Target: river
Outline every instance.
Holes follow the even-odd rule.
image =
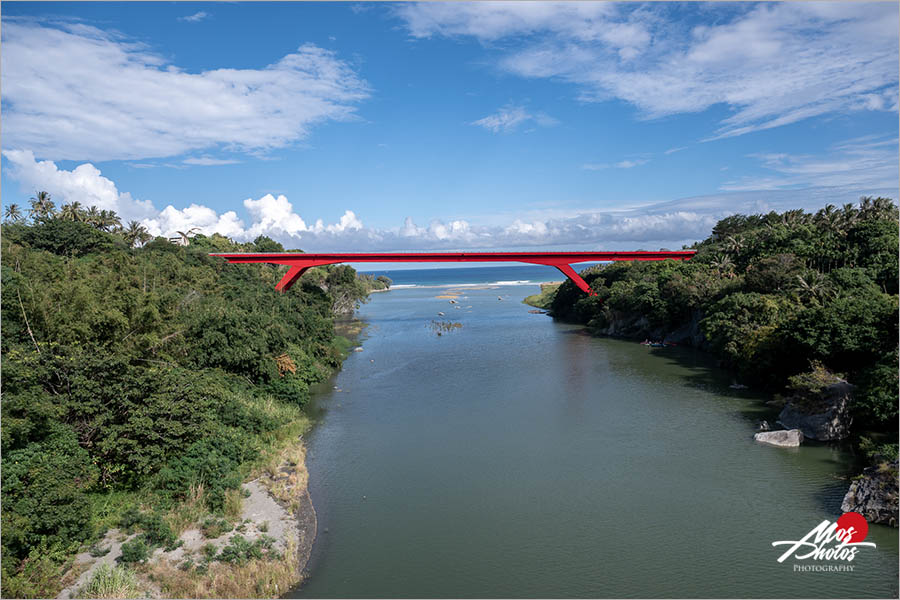
[[[418,287],[377,294],[358,313],[367,324],[361,351],[352,353],[335,379],[315,400],[319,421],[308,438],[310,490],[319,518],[319,532],[309,566],[309,579],[288,597],[894,597],[898,595],[898,530],[872,524],[867,539],[878,547],[861,549],[850,572],[797,572],[794,568],[814,561],[776,560],[785,548],[772,548],[773,540],[798,540],[822,521],[840,516],[840,502],[858,465],[848,451],[818,443],[786,450],[757,444],[751,439],[759,418],[775,419],[758,395],[729,388],[729,374],[715,368],[708,356],[684,348],[651,349],[632,342],[588,337],[579,327],[557,323],[520,302],[524,296],[539,292],[535,284],[484,289],[458,288],[457,305],[440,296],[447,289]],[[428,325],[440,312],[463,326],[438,336]]]

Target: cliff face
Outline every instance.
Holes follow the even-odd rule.
[[[778,422],[788,429],[796,428],[801,430],[806,437],[822,441],[845,439],[849,434],[852,421],[848,407],[852,402],[852,394],[854,386],[845,381],[840,381],[827,386],[812,400],[796,397],[791,397],[779,415]]]
[[[866,468],[860,478],[853,482],[843,500],[841,507],[842,512],[857,512],[863,515],[868,522],[886,524],[894,527],[898,527],[898,460],[891,463],[884,463],[878,466]]]
[[[700,328],[699,324],[703,317],[701,311],[693,311],[690,320],[676,327],[652,327],[646,315],[617,311],[610,311],[609,317],[601,321],[594,319],[587,324],[593,333],[613,337],[633,339],[644,339],[659,340],[684,346],[688,346],[704,350],[709,350],[709,345]]]

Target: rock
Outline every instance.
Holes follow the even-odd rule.
[[[354,352],[362,352],[363,350],[363,348],[361,347],[356,347],[358,348],[354,348]]]
[[[814,398],[791,397],[780,413],[777,422],[786,428],[796,428],[801,430],[805,437],[822,441],[842,439],[848,437],[852,418],[849,413],[848,405],[852,400],[852,392],[854,386],[845,381],[840,381],[827,386]]]
[[[796,447],[800,445],[804,437],[802,432],[796,428],[791,430],[765,431],[753,435],[756,441],[779,447]]]
[[[861,477],[853,482],[843,500],[841,507],[842,512],[857,512],[863,515],[869,523],[882,523],[898,528],[898,460],[891,463],[884,463],[878,466],[865,468]]]

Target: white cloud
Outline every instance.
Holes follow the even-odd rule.
[[[249,241],[265,234],[291,248],[302,248],[307,251],[401,251],[540,248],[564,250],[676,248],[706,237],[719,218],[736,213],[755,213],[798,208],[814,210],[829,203],[838,204],[855,201],[862,194],[896,197],[896,157],[893,183],[884,188],[867,186],[809,187],[802,189],[782,189],[789,184],[765,186],[749,191],[732,191],[641,206],[624,210],[564,212],[554,208],[544,213],[524,211],[495,217],[493,225],[475,224],[466,219],[434,220],[426,227],[420,227],[408,216],[400,227],[383,229],[368,227],[353,210],[346,210],[336,223],[326,224],[319,218],[310,226],[285,195],[267,194],[257,199],[249,198],[243,201],[249,227],[233,209],[220,213],[209,207],[195,204],[179,209],[171,205],[158,212],[149,201],[137,201],[121,191],[92,164],[82,164],[71,171],[61,170],[52,161],[36,161],[29,152],[3,151],[12,177],[20,182],[24,190],[47,189],[58,203],[75,201],[117,211],[126,219],[139,219],[154,235],[175,236],[176,232],[199,228],[203,234],[220,233],[239,241]],[[857,157],[859,169],[875,169],[885,155],[896,154],[896,140],[866,138],[850,141],[836,148],[835,152]],[[783,172],[782,177],[815,177],[834,168],[828,161],[801,160],[787,155],[767,155],[760,158]]]
[[[178,19],[179,21],[190,22],[198,22],[207,18],[209,14],[203,11],[199,11],[191,15],[180,17]]]
[[[470,123],[489,130],[495,133],[510,133],[514,131],[521,125],[528,122],[533,122],[542,126],[551,126],[557,124],[557,120],[543,113],[531,114],[522,106],[508,105],[500,109],[496,113]]]
[[[754,155],[771,174],[760,176],[747,176],[727,182],[720,189],[731,191],[789,189],[800,187],[822,186],[858,189],[896,189],[900,178],[898,138],[868,136],[850,140],[834,145],[825,154],[813,156],[780,153],[758,154]]]
[[[582,165],[582,169],[595,171],[599,170],[603,170],[611,168],[628,169],[648,163],[650,159],[635,158],[637,159],[627,159],[619,161],[615,163],[590,163]]]
[[[233,159],[218,159],[207,156],[200,157],[192,157],[184,159],[182,162],[189,165],[208,166],[215,166],[240,163],[240,161]]]
[[[230,150],[260,152],[289,145],[307,136],[312,126],[330,120],[346,120],[354,117],[354,104],[368,96],[368,87],[347,64],[330,51],[308,44],[260,69],[218,69],[193,73],[179,68],[139,44],[106,31],[80,24],[43,25],[34,21],[4,20],[2,34],[3,143],[6,148],[31,150],[40,158],[82,160],[142,159],[180,155],[187,152],[222,147]]]
[[[396,9],[413,37],[471,36],[497,51],[497,63],[502,69],[524,77],[561,79],[578,85],[584,101],[623,100],[637,107],[645,118],[702,111],[721,103],[732,110],[708,139],[733,136],[789,124],[822,114],[863,110],[898,110],[898,6],[894,3],[855,4],[826,2],[766,3],[725,7],[711,24],[689,27],[698,11],[702,20],[709,9],[704,5],[683,5],[676,11],[664,3],[646,5],[627,3],[481,3],[408,3]]]
[[[9,166],[9,175],[22,183],[24,188],[32,190],[45,190],[51,193],[52,198],[58,207],[65,203],[76,201],[87,207],[95,206],[99,209],[116,211],[123,220],[146,218],[156,213],[151,201],[135,200],[130,194],[119,192],[115,183],[101,174],[100,170],[90,163],[79,165],[71,171],[60,170],[53,161],[37,161],[31,151],[4,150],[2,154]]]

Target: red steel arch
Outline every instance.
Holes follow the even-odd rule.
[[[466,252],[444,253],[287,253],[211,253],[210,255],[224,258],[231,263],[264,263],[290,266],[289,270],[275,288],[283,292],[291,287],[309,267],[350,262],[356,263],[365,262],[518,262],[556,267],[578,287],[590,295],[595,295],[589,286],[570,265],[583,262],[632,261],[688,260],[695,254],[694,250],[652,252],[638,251],[610,252]]]

